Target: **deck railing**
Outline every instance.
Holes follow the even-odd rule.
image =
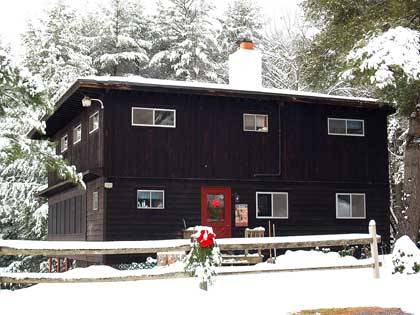
[[[244,267],[218,267],[218,275],[271,272],[348,268],[373,268],[373,274],[375,278],[379,278],[379,270],[378,247],[377,243],[381,241],[381,237],[377,235],[375,221],[369,222],[369,233],[360,233],[328,235],[293,236],[246,238],[234,238],[218,239],[217,244],[221,251],[230,250],[290,249],[360,245],[370,245],[373,260],[364,260],[352,265],[320,267],[290,268],[283,268],[277,265],[265,264],[260,266]],[[87,255],[142,254],[177,251],[182,251],[186,252],[190,250],[190,240],[184,239],[175,239],[173,240],[145,241],[111,241],[107,242],[37,241],[0,240],[0,255],[34,255],[59,257]],[[121,271],[113,274],[82,277],[65,273],[0,273],[0,283],[45,283],[78,282],[132,281],[137,280],[171,278],[189,276],[182,270],[178,270],[161,268],[156,270]]]

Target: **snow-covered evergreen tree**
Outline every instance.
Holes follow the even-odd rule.
[[[148,51],[151,47],[150,38],[150,23],[144,12],[143,6],[139,0],[130,0],[126,1],[118,0],[112,0],[109,6],[104,7],[103,11],[91,13],[85,21],[85,35],[89,29],[91,33],[87,37],[95,67],[99,74],[110,75],[125,75],[129,74],[142,75],[146,72],[146,67],[149,61]]]
[[[80,176],[75,171],[74,167],[70,167],[61,157],[55,155],[49,144],[30,140],[26,135],[32,128],[36,128],[42,132],[44,126],[39,121],[40,116],[51,108],[46,100],[46,93],[42,92],[33,81],[24,76],[19,68],[11,62],[8,56],[8,52],[0,47],[0,186],[0,232],[3,238],[36,239],[44,237],[46,229],[46,207],[44,201],[37,199],[34,195],[42,185],[46,184],[46,173],[48,169],[55,169],[64,177],[69,178],[76,182],[83,184]]]
[[[56,97],[63,93],[69,84],[73,82],[77,77],[86,75],[93,74],[92,61],[88,54],[87,46],[83,42],[81,35],[81,25],[79,17],[74,10],[70,8],[63,2],[59,1],[51,6],[45,13],[45,16],[37,20],[33,20],[28,23],[28,29],[23,36],[23,40],[25,51],[24,60],[24,64],[34,75],[39,77],[49,95]]]
[[[216,49],[215,34],[211,20],[210,13],[213,8],[210,4],[209,0],[168,0],[168,3],[159,2],[158,10],[154,25],[153,56],[151,59],[150,64],[154,74],[165,79],[175,79],[193,81],[217,81],[216,64],[213,56]]]
[[[227,60],[228,56],[237,50],[238,46],[238,40],[242,39],[243,36],[253,40],[257,45],[262,37],[262,30],[264,23],[264,19],[261,8],[254,2],[247,0],[235,0],[229,3],[225,11],[219,21],[221,25],[221,29],[218,35],[218,42],[224,60]]]

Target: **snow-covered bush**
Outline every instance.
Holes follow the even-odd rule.
[[[340,257],[350,256],[354,256],[357,248],[357,246],[345,246],[343,249],[338,251]]]
[[[194,234],[192,235],[191,250],[185,260],[185,271],[198,278],[200,282],[200,288],[207,290],[207,284],[213,284],[216,273],[215,268],[216,266],[220,265],[221,261],[220,251],[215,242],[215,235],[211,227],[201,226],[196,226],[194,229]]]
[[[138,263],[139,262],[133,262],[130,264],[120,264],[114,267],[117,269],[120,270],[132,270],[147,269],[151,269],[157,266],[157,260],[151,257],[147,257],[146,261]]]
[[[392,262],[394,266],[393,273],[410,274],[416,273],[420,271],[420,251],[413,242],[408,236],[404,235],[396,241],[393,251],[392,256]]]

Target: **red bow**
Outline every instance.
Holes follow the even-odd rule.
[[[196,239],[200,246],[200,247],[205,248],[211,247],[214,243],[215,234],[207,231],[206,230],[202,230],[201,229],[200,234]]]

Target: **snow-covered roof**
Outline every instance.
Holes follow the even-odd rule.
[[[223,84],[185,81],[167,80],[145,78],[140,76],[129,76],[125,77],[119,76],[89,76],[78,79],[77,81],[83,84],[85,82],[95,82],[99,84],[123,84],[133,86],[154,87],[187,89],[192,90],[209,90],[230,92],[244,94],[256,94],[278,96],[285,96],[325,99],[332,100],[353,101],[364,103],[378,103],[378,99],[359,97],[355,97],[339,96],[319,93],[282,89],[258,87],[252,88]]]

